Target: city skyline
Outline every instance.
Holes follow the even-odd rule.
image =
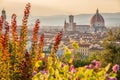
[[[13,0],[7,1],[9,0],[0,0],[0,10],[4,9],[3,8],[7,11],[7,15],[9,16],[14,13],[15,13],[20,16],[21,15],[23,15],[22,11],[23,12],[24,10],[24,5],[28,2],[30,2],[32,7],[31,8],[31,15],[36,16],[43,16],[60,15],[67,15],[71,14],[75,15],[80,14],[85,14],[83,13],[88,14],[95,13],[96,9],[98,8],[100,11],[100,13],[113,13],[120,12],[120,0],[91,0],[93,1],[85,0],[73,0],[75,1],[71,0],[50,0],[52,1],[44,0],[38,0],[40,1],[34,0],[18,0],[20,1]],[[113,7],[110,7],[111,6]]]

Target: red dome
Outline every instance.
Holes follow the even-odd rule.
[[[104,18],[99,14],[99,10],[97,8],[96,14],[91,18],[90,23],[91,25],[97,22],[99,23],[99,22],[104,24]]]

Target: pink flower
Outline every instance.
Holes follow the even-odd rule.
[[[113,72],[115,72],[115,73],[119,71],[119,65],[117,64],[112,67]]]
[[[32,76],[33,74],[33,76],[37,74],[37,71],[33,71]]]
[[[90,69],[88,64],[87,66],[85,66],[86,69]]]
[[[96,61],[95,68],[97,68],[97,69],[101,66],[101,62],[100,61]]]
[[[75,70],[74,65],[72,65],[70,66],[70,70],[73,74],[74,73],[76,72],[76,68]]]
[[[94,67],[94,65],[92,64],[90,64],[84,67],[87,69],[93,69]]]
[[[93,60],[92,63],[97,70],[101,65],[101,62],[99,61]]]
[[[62,62],[61,67],[64,67],[66,65],[63,63]]]
[[[101,62],[99,61],[94,60],[91,62],[92,63],[87,66],[84,66],[88,69],[91,69],[96,68],[97,69],[101,66]]]
[[[47,70],[44,70],[40,72],[43,74],[47,74]]]
[[[107,80],[117,80],[117,78],[107,78]]]

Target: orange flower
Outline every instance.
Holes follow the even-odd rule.
[[[9,23],[7,22],[5,22],[5,31],[6,29],[4,36],[4,41],[5,39],[4,43],[4,47],[5,49],[9,49]]]
[[[37,42],[38,41],[38,37],[39,25],[40,22],[39,19],[37,19],[33,30],[33,36],[32,40],[33,42]]]
[[[38,48],[40,49],[38,49],[40,54],[41,53],[42,53],[44,45],[44,34],[41,34],[40,39],[40,43],[39,41]]]
[[[22,25],[20,34],[20,38],[19,42],[21,51],[21,54],[25,53],[25,51],[27,43],[28,38],[27,33],[28,35],[28,28],[27,30],[28,26],[27,25],[28,19],[30,12],[30,6],[31,8],[30,3],[28,3],[28,5],[27,3],[24,11],[24,15],[22,21]]]
[[[13,14],[12,17],[11,25],[12,23],[11,28],[12,26],[12,35],[13,41],[16,41],[18,39],[18,35],[16,29],[17,26],[16,21],[16,14]]]
[[[55,42],[53,48],[56,54],[57,49],[58,51],[58,46],[60,43],[62,36],[62,32],[59,32],[55,38]]]
[[[3,17],[1,15],[0,20],[0,33],[2,31],[2,27],[3,21]]]
[[[4,56],[9,57],[9,51],[8,50],[4,50]]]

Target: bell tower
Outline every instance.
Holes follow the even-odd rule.
[[[71,15],[69,17],[69,23],[74,23],[74,17],[75,16]]]
[[[67,24],[65,19],[64,26],[64,30],[66,33],[67,29]]]

